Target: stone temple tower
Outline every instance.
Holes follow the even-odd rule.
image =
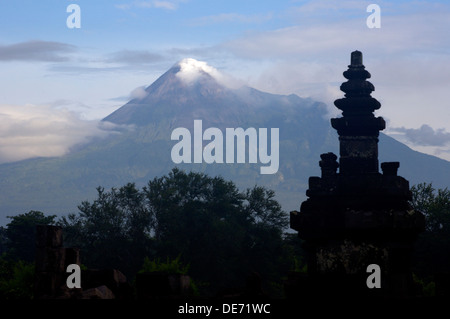
[[[396,174],[400,164],[396,162],[381,163],[382,174],[379,172],[378,153],[378,133],[385,128],[385,122],[383,118],[375,116],[373,112],[381,107],[380,103],[370,95],[376,89],[367,79],[371,76],[363,64],[362,53],[354,50],[351,54],[351,63],[343,74],[348,81],[342,84],[340,88],[345,94],[344,98],[335,101],[335,106],[342,111],[342,117],[331,119],[331,126],[336,129],[339,136],[340,150],[339,158],[333,153],[320,154],[321,177],[310,177],[307,193],[308,199],[301,204],[300,211],[291,211],[290,220],[291,228],[297,231],[299,236],[303,240],[307,258],[307,274],[298,285],[298,294],[305,296],[323,295],[361,297],[365,296],[387,298],[408,297],[414,295],[414,290],[410,268],[410,255],[415,239],[424,228],[424,217],[420,212],[414,211],[408,202],[411,198],[408,180]],[[380,286],[375,287],[367,282],[379,279]],[[376,265],[379,271],[372,270],[369,265]],[[372,273],[378,277],[371,277]]]

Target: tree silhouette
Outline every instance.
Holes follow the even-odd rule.
[[[60,223],[64,228],[67,243],[81,248],[83,263],[90,267],[100,267],[117,268],[129,274],[137,272],[145,257],[151,258],[174,259],[180,256],[182,263],[189,265],[190,275],[200,281],[208,283],[210,292],[224,288],[245,284],[245,278],[254,272],[259,273],[270,280],[279,280],[281,275],[279,265],[284,250],[282,234],[288,223],[287,217],[274,197],[274,192],[263,187],[256,187],[240,192],[233,182],[225,180],[221,177],[210,177],[203,173],[185,172],[175,168],[168,175],[151,180],[142,190],[138,190],[134,184],[128,184],[120,188],[107,191],[98,187],[98,198],[91,203],[83,202],[79,207],[80,212],[61,219]]]
[[[56,215],[46,216],[40,211],[31,211],[24,214],[20,214],[16,216],[8,216],[11,220],[11,222],[7,224],[5,233],[7,238],[7,254],[8,258],[30,262],[34,262],[35,254],[35,247],[36,225],[42,224],[47,225],[53,224],[56,217]]]
[[[414,262],[416,270],[422,277],[431,280],[433,275],[437,273],[450,271],[450,191],[448,188],[435,190],[431,183],[422,183],[412,187],[412,199],[411,203],[414,209],[419,210],[425,215],[425,231],[419,237],[416,244],[416,250],[414,258]]]

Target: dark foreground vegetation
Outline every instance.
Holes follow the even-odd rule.
[[[80,248],[83,267],[92,268],[115,268],[123,272],[131,283],[140,271],[167,271],[190,275],[195,295],[209,297],[241,289],[249,278],[260,277],[263,290],[269,297],[284,298],[283,283],[289,271],[305,271],[304,258],[300,240],[297,235],[288,232],[288,217],[274,197],[274,192],[263,187],[256,187],[240,192],[233,182],[199,173],[186,173],[174,168],[168,175],[151,180],[146,187],[139,189],[132,182],[117,189],[106,190],[99,186],[97,198],[93,201],[80,203],[78,214],[72,214],[59,218],[35,211],[10,217],[10,223],[0,229],[0,299],[33,299],[33,289],[35,246],[35,226],[39,224],[58,225],[63,227],[65,246]],[[412,263],[416,281],[422,286],[424,294],[430,296],[434,294],[434,274],[450,271],[450,191],[446,189],[434,190],[431,184],[420,184],[413,187],[412,206],[426,215],[426,228],[417,241]]]

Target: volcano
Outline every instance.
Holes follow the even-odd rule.
[[[184,59],[174,65],[139,95],[103,119],[102,123],[111,123],[118,129],[107,138],[95,140],[62,157],[52,158],[38,158],[0,165],[0,224],[5,224],[8,216],[38,210],[48,214],[64,215],[71,212],[77,212],[77,206],[84,200],[95,199],[97,187],[119,187],[132,181],[138,186],[143,186],[151,179],[168,174],[172,168],[177,167],[187,171],[200,171],[212,176],[219,175],[234,182],[242,191],[255,185],[264,186],[275,191],[277,199],[285,211],[295,210],[304,199],[309,177],[321,175],[317,164],[322,153],[331,152],[338,154],[338,136],[332,128],[325,103],[293,95],[280,95],[263,92],[247,86],[240,86],[238,81],[227,77],[206,63],[192,59]],[[173,130],[180,127],[193,130],[195,120],[201,120],[204,128],[213,127],[222,130],[229,128],[279,128],[279,170],[273,174],[260,174],[260,163],[173,163],[170,152],[176,142],[170,138]],[[447,187],[450,180],[450,162],[412,150],[403,144],[381,133],[379,147],[379,161],[401,161],[400,174],[409,180],[412,185],[423,182],[433,182],[434,187]]]

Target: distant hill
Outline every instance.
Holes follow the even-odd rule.
[[[262,92],[249,87],[229,88],[215,70],[203,63],[190,59],[186,59],[176,64],[147,88],[141,98],[132,100],[102,120],[117,124],[122,129],[116,134],[112,134],[108,138],[95,141],[65,156],[54,158],[39,158],[0,165],[0,226],[7,222],[6,216],[36,210],[59,215],[77,211],[77,206],[83,200],[92,200],[96,195],[96,187],[120,187],[129,181],[143,187],[151,178],[167,174],[174,166],[187,170],[201,171],[211,175],[220,175],[235,182],[242,190],[255,184],[273,189],[286,212],[297,208],[304,199],[309,177],[321,175],[318,163],[322,153],[331,152],[339,155],[337,134],[332,128],[323,103],[293,95],[278,95]],[[171,157],[171,148],[178,142],[171,140],[171,132],[178,127],[184,127],[193,132],[193,124],[195,119],[202,120],[203,128],[215,127],[225,132],[225,128],[279,128],[279,171],[272,175],[260,175],[261,163],[251,164],[173,164]],[[381,133],[379,147],[380,161],[400,161],[399,174],[409,180],[411,185],[421,182],[432,182],[437,188],[450,186],[450,162],[414,151],[403,144]]]

